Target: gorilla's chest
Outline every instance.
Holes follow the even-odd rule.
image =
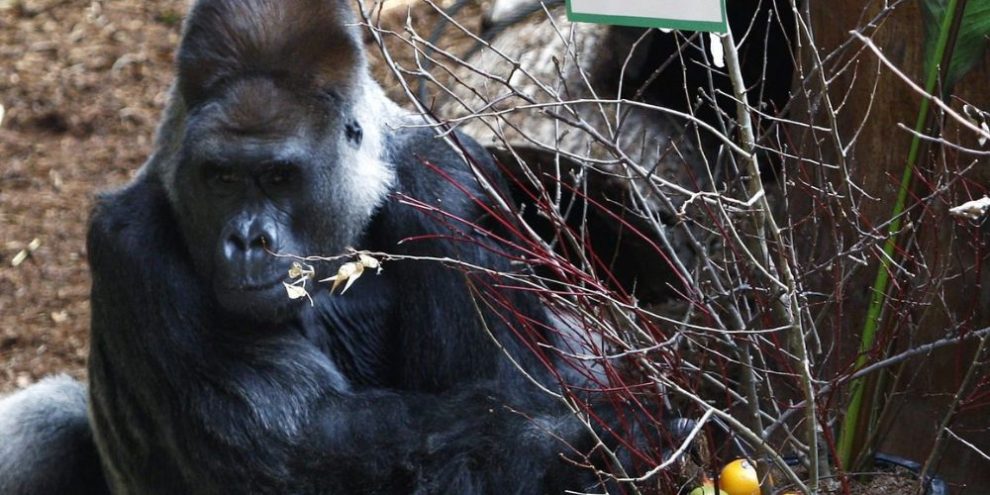
[[[352,385],[358,388],[370,386],[394,386],[396,382],[395,372],[400,350],[394,334],[396,309],[394,285],[386,273],[378,275],[369,270],[345,293],[329,293],[329,286],[321,286],[314,290],[314,306],[302,309],[303,334],[334,362]]]

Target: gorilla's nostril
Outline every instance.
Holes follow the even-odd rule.
[[[240,236],[232,235],[227,240],[225,244],[225,249],[228,255],[239,254],[247,254],[271,251],[274,247],[272,243],[266,235],[261,235],[254,237],[249,241]]]
[[[266,250],[270,247],[270,243],[265,235],[259,235],[254,238],[249,246],[253,249],[257,249]]]
[[[279,245],[277,233],[277,229],[274,223],[267,222],[260,225],[253,234],[249,249],[256,250],[265,253],[272,253],[278,251]]]
[[[244,239],[240,236],[236,235],[232,235],[227,238],[226,247],[230,250],[239,251],[243,251],[247,250],[248,246]]]

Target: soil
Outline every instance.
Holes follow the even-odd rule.
[[[823,479],[819,487],[821,495],[842,495],[846,493],[844,489],[848,488],[848,495],[914,495],[918,486],[916,473],[899,466],[884,466],[876,467],[868,472],[863,472],[858,475],[849,477],[847,486],[843,486],[839,479],[835,478]],[[775,470],[773,478],[779,481],[776,489],[785,494],[792,494],[801,493],[792,489],[783,474]],[[806,474],[804,470],[799,468],[795,471],[799,477]]]
[[[0,103],[6,111],[0,126],[0,392],[24,386],[50,373],[64,373],[83,378],[88,341],[89,312],[85,236],[88,213],[96,193],[125,183],[150,152],[154,127],[172,77],[171,64],[186,0],[133,1],[0,0]]]

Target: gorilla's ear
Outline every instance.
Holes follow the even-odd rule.
[[[217,87],[240,77],[262,76],[282,79],[305,90],[328,91],[345,94],[355,87],[357,77],[364,68],[364,55],[356,25],[356,17],[346,1],[340,0],[199,0],[193,7],[186,22],[184,35],[178,54],[179,89],[187,103],[193,105],[207,98]]]

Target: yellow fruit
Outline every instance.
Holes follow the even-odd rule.
[[[725,491],[720,489],[716,492],[715,488],[709,482],[704,485],[696,488],[689,493],[689,495],[728,495]]]
[[[719,487],[730,495],[760,495],[760,487],[758,477],[755,469],[750,462],[744,459],[738,459],[726,465],[722,470],[719,479]]]

